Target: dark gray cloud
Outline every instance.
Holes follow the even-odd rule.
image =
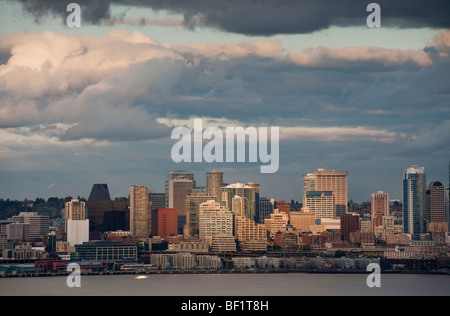
[[[96,24],[111,18],[111,7],[115,5],[143,7],[150,8],[156,11],[162,10],[183,15],[185,26],[191,28],[198,26],[205,26],[220,29],[227,32],[254,35],[296,34],[303,33],[308,33],[327,28],[333,25],[342,26],[348,26],[353,25],[364,26],[368,15],[366,8],[370,1],[350,0],[329,1],[321,0],[312,1],[298,0],[201,0],[104,0],[98,1],[78,0],[82,10],[84,22]],[[418,0],[376,0],[382,10],[382,24],[400,27],[419,27],[446,28],[450,27],[450,3],[446,0],[432,0],[428,1]],[[38,19],[42,18],[49,14],[65,16],[66,2],[57,0],[20,0],[23,4],[24,9],[32,14]]]
[[[128,33],[105,39],[97,38],[74,47],[72,52],[80,52],[74,67],[63,67],[55,61],[55,72],[48,71],[49,63],[44,63],[39,72],[24,67],[14,67],[16,72],[24,71],[24,75],[15,77],[9,71],[4,77],[0,99],[1,110],[0,127],[24,126],[16,132],[1,130],[7,139],[0,154],[0,190],[5,197],[33,198],[37,195],[81,195],[80,182],[88,194],[93,182],[119,185],[118,194],[126,194],[128,184],[160,185],[156,190],[163,190],[164,175],[171,170],[184,169],[195,171],[201,182],[210,165],[200,164],[177,165],[170,160],[170,129],[158,123],[155,117],[185,119],[195,115],[239,121],[256,126],[266,125],[328,127],[365,127],[363,135],[327,141],[323,138],[298,136],[281,142],[279,173],[272,177],[259,175],[258,166],[247,169],[238,165],[217,165],[218,169],[225,169],[226,182],[253,181],[262,185],[264,194],[277,199],[301,199],[301,175],[323,167],[349,171],[351,176],[349,186],[350,198],[360,202],[369,199],[371,193],[381,190],[391,193],[392,198],[401,197],[401,170],[412,164],[424,165],[431,178],[445,179],[442,175],[448,176],[449,138],[450,131],[449,116],[450,89],[448,85],[450,71],[448,33],[443,33],[436,45],[425,50],[432,63],[422,67],[408,59],[393,66],[382,63],[393,52],[383,51],[382,57],[354,58],[363,54],[344,54],[345,67],[337,65],[344,57],[329,59],[336,50],[331,50],[310,65],[307,60],[295,64],[290,59],[247,54],[240,58],[230,56],[200,57],[193,54],[188,62],[184,59],[160,59],[160,49],[147,51],[144,37]],[[61,60],[70,61],[66,54],[55,49],[40,50],[36,48],[52,39],[66,48],[74,41],[47,34],[15,35],[13,44],[4,46],[19,57],[28,50],[9,49],[30,44],[34,48],[33,61],[61,56]],[[79,80],[80,93],[72,93],[71,84],[67,85],[68,94],[47,87],[57,79],[61,82]],[[90,66],[102,51],[100,65],[116,65],[120,59],[126,66],[112,72]],[[367,136],[367,130],[394,132],[393,142],[383,142],[377,137]],[[140,52],[149,58],[144,60],[132,57],[132,52]],[[129,49],[123,49],[122,37],[128,41]],[[16,63],[30,61],[25,58],[14,58]],[[51,50],[51,57],[37,53]],[[78,72],[63,72],[67,69],[77,68]],[[32,86],[37,92],[29,95]],[[11,68],[15,63],[11,60],[8,64]],[[52,191],[46,188],[53,183]]]
[[[24,10],[32,14],[37,23],[49,15],[57,16],[61,16],[65,22],[67,15],[66,9],[70,1],[50,0],[18,0],[22,3]],[[95,24],[99,23],[101,19],[110,19],[110,1],[100,0],[101,1],[78,0],[73,2],[79,3],[82,9],[82,18],[84,22]]]
[[[6,50],[0,50],[0,65],[5,64],[6,64],[11,57],[12,55],[10,51]]]

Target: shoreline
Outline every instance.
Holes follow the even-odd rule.
[[[139,276],[146,275],[168,275],[201,274],[364,274],[369,275],[371,272],[360,270],[290,270],[275,269],[267,270],[216,270],[212,271],[208,270],[162,270],[140,271],[117,271],[95,272],[83,272],[79,274],[82,276],[108,276],[131,275],[135,275]],[[6,274],[0,275],[0,278],[37,278],[60,277],[68,277],[71,273],[64,271],[59,272],[40,272],[28,273]],[[415,275],[443,275],[450,276],[450,270],[424,271],[406,270],[402,271],[396,270],[386,270],[381,272],[381,274],[392,274]]]

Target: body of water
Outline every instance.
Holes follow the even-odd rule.
[[[0,279],[0,296],[7,296],[128,296],[339,296],[450,296],[450,276],[443,275],[397,274],[381,274],[381,288],[368,288],[366,281],[369,274],[314,274],[290,273],[288,274],[182,274],[124,275],[81,276],[81,288],[68,288],[65,277],[5,278]]]

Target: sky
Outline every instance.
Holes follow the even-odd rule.
[[[366,23],[368,2],[353,0],[326,1],[252,0],[184,0],[162,1],[125,0],[77,1],[81,8],[81,28],[71,28],[66,25],[68,2],[57,0],[0,0],[0,198],[23,199],[74,196],[88,197],[93,183],[107,183],[112,197],[129,196],[129,185],[144,185],[156,192],[163,192],[166,173],[177,170],[187,170],[195,173],[197,185],[206,186],[206,172],[216,168],[223,172],[225,183],[260,183],[262,196],[289,201],[302,201],[302,176],[321,168],[349,171],[349,200],[361,202],[370,200],[370,194],[381,190],[390,193],[392,199],[401,199],[403,169],[415,164],[425,167],[428,183],[438,179],[448,185],[450,145],[450,4],[446,1],[378,1],[381,8],[381,28],[369,28]],[[194,118],[203,118],[204,126],[231,127],[280,127],[280,166],[275,174],[260,174],[260,163],[175,163],[171,158],[171,149],[177,141],[170,139],[174,127],[192,126]]]

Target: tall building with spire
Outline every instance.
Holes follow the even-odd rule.
[[[404,232],[411,235],[411,240],[420,240],[420,234],[426,232],[426,180],[425,168],[413,165],[403,171],[403,220]]]

